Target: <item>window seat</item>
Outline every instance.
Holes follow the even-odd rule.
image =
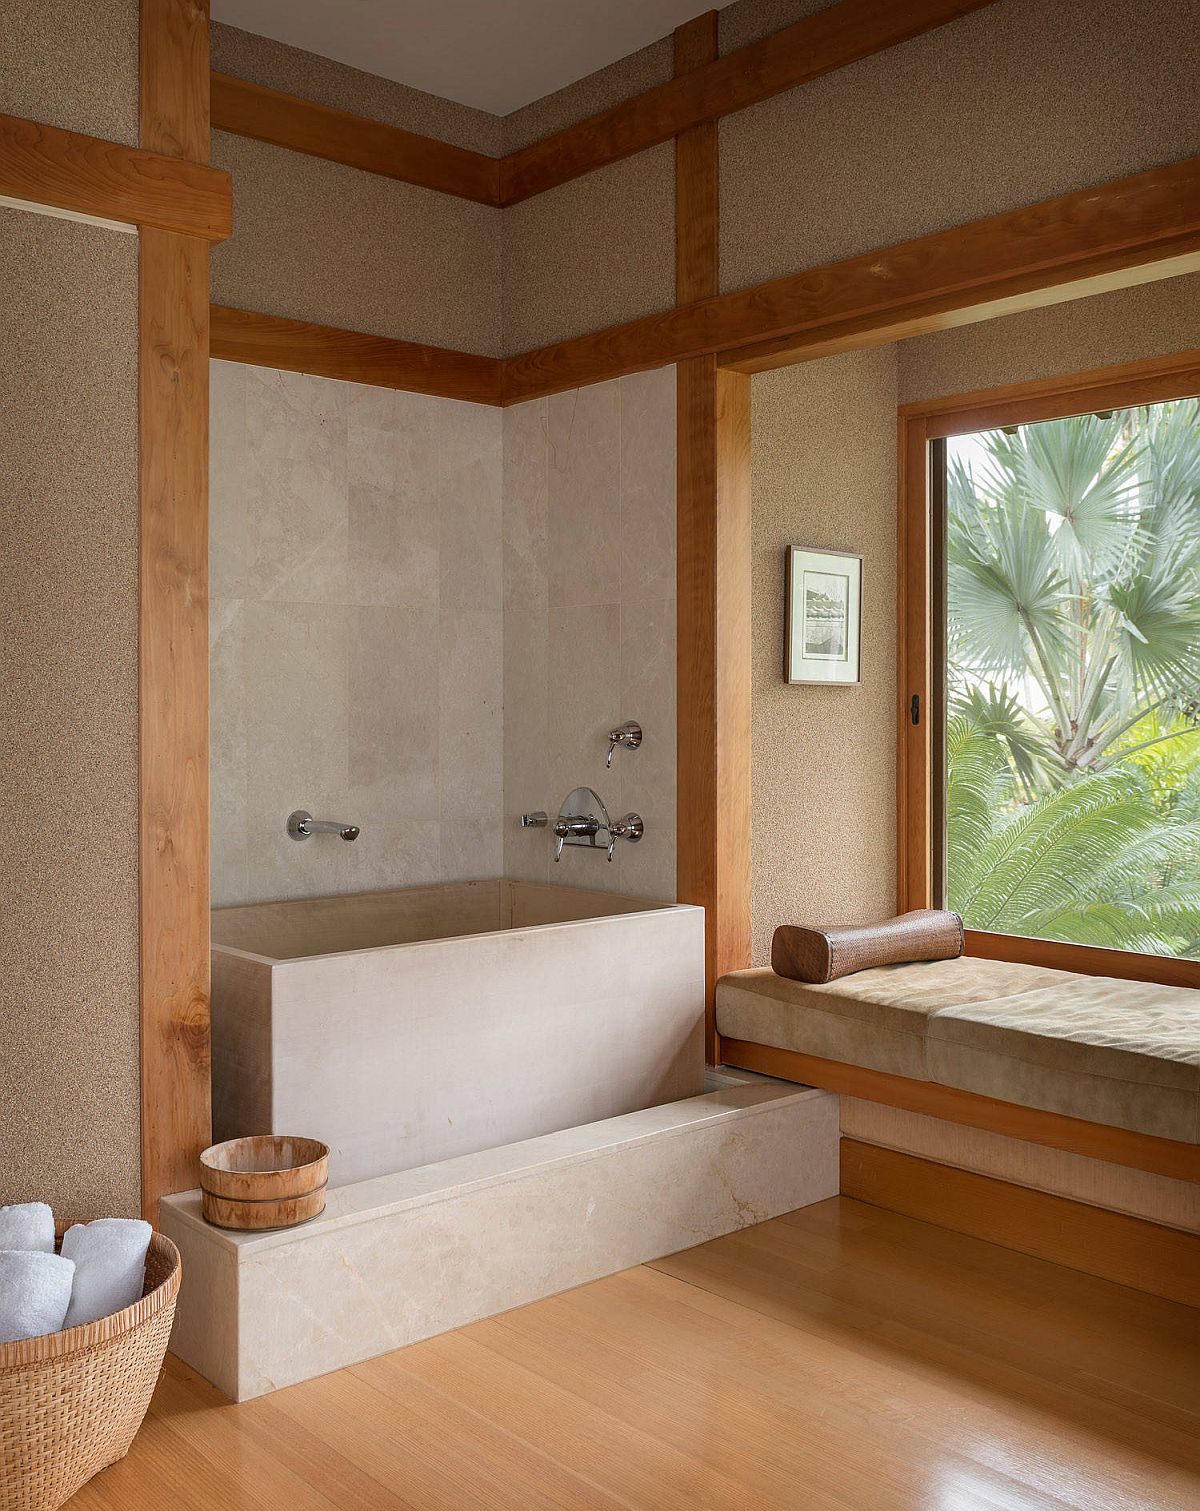
[[[925,1082],[988,1099],[1183,1144],[1200,1144],[1200,991],[1079,974],[1015,963],[961,956],[953,960],[872,968],[821,986],[796,982],[761,968],[723,976],[716,987],[716,1027],[724,1038],[859,1068],[909,1082]]]

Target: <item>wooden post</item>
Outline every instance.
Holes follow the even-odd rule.
[[[140,775],[142,1210],[154,1223],[159,1197],[197,1184],[197,1155],[211,1140],[209,1020],[208,573],[207,557],[209,242],[197,238],[142,226],[139,269]],[[141,145],[166,155],[207,164],[209,155],[209,0],[141,0]]]

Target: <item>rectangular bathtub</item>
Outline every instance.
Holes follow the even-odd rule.
[[[703,910],[571,888],[491,880],[213,910],[213,1134],[217,1140],[263,1131],[318,1137],[331,1146],[330,1181],[339,1185],[449,1159],[699,1094],[703,1084]]]

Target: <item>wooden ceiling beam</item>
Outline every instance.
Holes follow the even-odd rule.
[[[213,73],[211,97],[212,127],[491,206],[499,206],[499,160],[437,140],[219,73]]]

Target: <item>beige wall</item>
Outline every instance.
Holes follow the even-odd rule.
[[[674,301],[674,145],[664,144],[503,210],[503,317],[505,354],[515,354],[670,307]]]
[[[211,557],[212,884],[214,905],[374,890],[501,874],[501,411],[490,407],[216,361],[212,364]],[[285,819],[295,808],[356,823],[363,832],[353,844],[328,836],[297,843],[285,834]]]
[[[899,400],[907,403],[1142,359],[1200,347],[1200,273],[1169,279],[899,343]]]
[[[499,210],[224,132],[213,132],[212,163],[231,172],[234,179],[234,235],[212,252],[212,298],[221,304],[488,355],[501,354]]]
[[[48,1199],[60,1213],[82,1216],[133,1213],[139,1205],[139,1037],[138,968],[136,238],[119,232],[23,211],[0,209],[0,711],[0,1102],[0,1201]]]
[[[833,923],[887,916],[894,903],[895,496],[896,348],[886,346],[758,376],[752,380],[753,496],[753,842],[754,964],[768,963],[772,930],[781,921]],[[785,547],[794,544],[863,554],[862,682],[857,686],[823,687],[788,685],[783,678]]]
[[[896,405],[1200,347],[1200,275],[1190,275],[760,375],[753,379],[754,578],[753,583],[753,895],[755,963],[767,963],[772,929],[782,921],[866,921],[889,914],[894,904],[895,802],[895,621]],[[791,687],[783,682],[784,589],[783,548],[788,544],[837,548],[864,553],[863,683],[857,688]]]
[[[519,880],[548,881],[668,900],[675,895],[675,369],[668,367],[514,406],[504,411],[504,874]],[[611,866],[601,853],[568,850],[558,866],[552,862],[553,841],[547,829],[520,829],[519,814],[540,809],[556,815],[569,792],[581,784],[594,788],[615,818],[632,809],[646,820],[646,836],[637,845],[619,842]],[[606,770],[607,730],[630,718],[642,723],[645,741],[637,751],[618,751]]]
[[[138,139],[138,0],[37,0],[0,0],[0,111],[134,146]]]
[[[722,288],[738,288],[1193,155],[1200,150],[1200,31],[1194,0],[1003,0],[895,48],[726,118],[720,123]]]

